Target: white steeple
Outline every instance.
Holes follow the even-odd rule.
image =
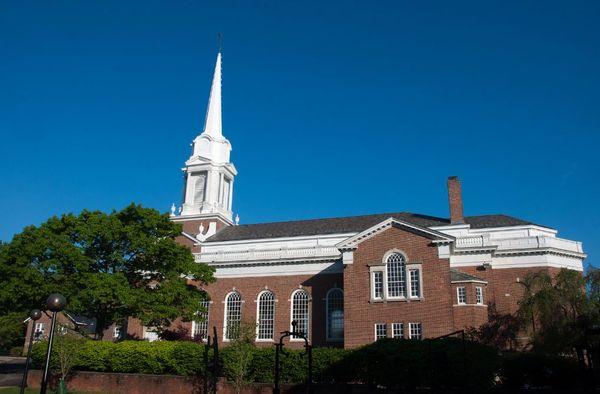
[[[221,84],[221,54],[219,51],[217,58],[211,88],[203,132],[193,140],[193,151],[183,170],[185,174],[185,189],[181,217],[219,217],[232,225],[232,201],[233,181],[237,172],[230,160],[231,143],[223,136],[222,127]]]
[[[217,56],[213,79],[209,99],[206,115],[205,124],[203,132],[211,136],[216,139],[222,139],[222,118],[221,95],[221,53],[219,52]]]

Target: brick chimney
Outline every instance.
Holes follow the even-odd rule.
[[[462,196],[461,185],[460,181],[457,176],[450,176],[447,181],[448,193],[450,212],[450,218],[451,224],[457,224],[464,223],[463,206]]]

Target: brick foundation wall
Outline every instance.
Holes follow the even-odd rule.
[[[390,323],[403,322],[406,336],[409,322],[422,323],[423,337],[433,337],[446,334],[454,330],[452,307],[449,259],[439,259],[437,246],[433,245],[430,239],[398,228],[391,228],[360,243],[354,254],[354,263],[345,267],[344,276],[345,297],[344,301],[345,315],[345,348],[351,348],[374,342],[374,323],[388,323],[388,336],[391,329]],[[404,252],[408,259],[408,263],[415,262],[422,263],[422,300],[410,301],[392,301],[377,303],[370,303],[370,274],[369,265],[381,263],[385,253],[392,249],[398,249]]]

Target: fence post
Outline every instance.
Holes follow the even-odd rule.
[[[203,356],[204,366],[203,389],[205,394],[208,394],[209,386],[208,379],[209,381],[209,362],[208,355],[211,345],[211,339],[210,335],[209,335],[205,344],[204,345],[204,352]]]
[[[216,326],[213,326],[213,344],[214,348],[213,359],[213,388],[213,393],[217,393],[217,386],[219,374],[219,368],[218,366],[219,360],[218,339]]]
[[[281,343],[278,343],[274,346],[276,346],[275,359],[274,381],[274,385],[273,394],[280,394],[280,348],[282,345]]]
[[[308,394],[312,394],[313,393],[312,380],[312,360],[312,345],[307,344],[306,351],[307,349],[308,365],[307,388],[307,390]]]

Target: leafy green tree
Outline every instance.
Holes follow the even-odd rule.
[[[544,272],[534,273],[527,276],[522,283],[525,288],[524,295],[519,305],[518,315],[524,324],[524,328],[530,332],[533,338],[533,345],[535,349],[557,354],[563,352],[569,352],[576,348],[583,346],[585,328],[582,327],[582,322],[591,319],[597,321],[597,317],[593,317],[598,304],[592,297],[597,297],[597,290],[592,290],[590,294],[586,294],[586,281],[593,277],[585,277],[579,272],[562,268],[557,275],[553,277]],[[591,288],[597,289],[598,285],[594,284]]]
[[[67,298],[69,311],[97,319],[96,336],[101,339],[104,329],[114,322],[119,322],[130,316],[139,318],[145,325],[163,327],[179,316],[186,320],[192,319],[200,304],[208,295],[189,282],[204,284],[214,280],[212,267],[195,263],[190,250],[176,242],[175,238],[181,234],[181,226],[171,221],[167,215],[132,203],[122,210],[109,213],[85,210],[78,215],[70,214],[51,218],[39,226],[29,226],[0,248],[0,278],[4,279],[0,291],[0,316],[14,311],[26,313],[33,308],[43,308],[46,297],[53,292],[60,292]]]
[[[250,374],[255,348],[256,324],[249,321],[244,321],[236,329],[235,337],[222,353],[224,364],[224,373],[235,389],[236,393],[240,393],[243,387],[250,382]]]

